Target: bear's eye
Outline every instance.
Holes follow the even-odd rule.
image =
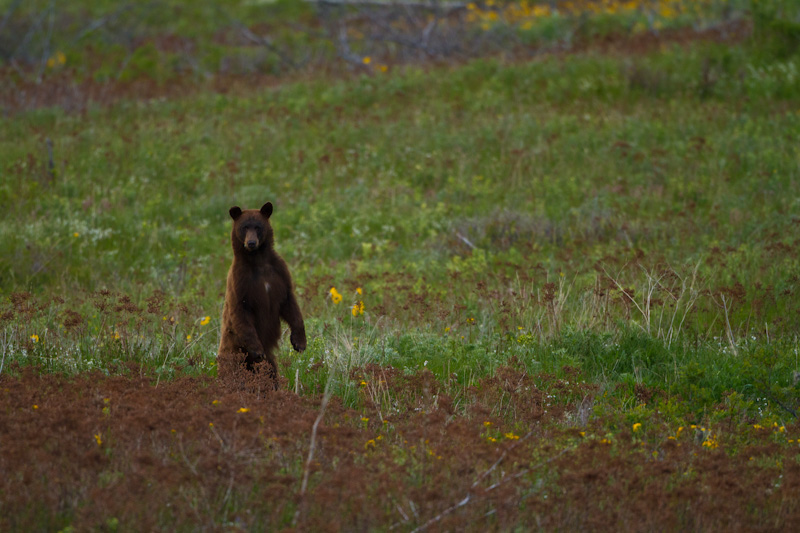
[[[261,226],[253,224],[246,224],[241,227],[241,230],[243,235],[247,233],[249,231],[255,231],[260,239],[262,234],[263,229]]]

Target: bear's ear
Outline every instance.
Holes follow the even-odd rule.
[[[230,208],[229,213],[232,219],[234,220],[238,219],[241,215],[242,214],[242,210],[239,206],[235,206]]]
[[[261,207],[260,211],[262,215],[266,218],[270,217],[273,211],[273,206],[271,202],[267,202]]]

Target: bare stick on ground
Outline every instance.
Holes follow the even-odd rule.
[[[307,488],[310,471],[310,467],[314,457],[318,427],[322,420],[329,400],[332,394],[330,385],[332,380],[330,376],[327,381],[321,404],[319,413],[312,427],[308,456],[305,463],[299,496],[299,502],[292,521],[292,527],[296,527],[302,507],[303,501]]]

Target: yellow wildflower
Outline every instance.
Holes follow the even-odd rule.
[[[342,300],[342,295],[337,291],[335,287],[331,287],[330,291],[329,292],[333,303],[338,305]]]
[[[674,18],[676,15],[676,11],[669,6],[665,4],[664,4],[660,6],[659,13],[663,18]]]
[[[55,55],[51,56],[46,62],[47,68],[53,68],[57,65],[64,65],[66,61],[66,57],[64,53],[58,50]]]
[[[358,295],[362,295],[363,293],[362,288],[357,286],[356,291]]]
[[[641,428],[642,424],[640,423],[634,423],[632,427],[633,432],[638,432]]]
[[[243,407],[236,412],[241,413],[246,413],[250,411],[249,408]]]
[[[39,340],[39,336],[36,334],[34,334],[30,336],[30,339],[35,343],[37,343]]]
[[[101,434],[95,434],[94,437],[98,446],[101,446],[102,444]]]
[[[74,232],[73,235],[74,239],[75,238],[79,237],[79,233],[78,232]]]
[[[206,316],[200,321],[200,325],[204,326],[210,323],[210,316]]]
[[[544,17],[549,15],[550,14],[550,10],[548,6],[540,6],[538,5],[533,7],[533,16],[536,17]]]
[[[34,404],[33,407],[34,410],[37,410],[38,409],[38,405],[36,404]]]
[[[356,304],[354,304],[351,310],[353,316],[356,317],[364,314],[364,311],[365,307],[363,301],[360,301]]]
[[[719,446],[717,440],[713,435],[709,434],[709,435],[706,440],[702,443],[702,446],[710,449],[714,449],[718,447]]]
[[[186,337],[187,342],[190,341],[191,341],[192,337],[191,333],[190,335],[189,333]]]
[[[362,59],[363,64],[368,65],[371,63],[371,57],[369,56],[367,56]]]

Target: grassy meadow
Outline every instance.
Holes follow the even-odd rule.
[[[150,99],[127,98],[75,112],[52,106],[11,114],[0,122],[0,353],[1,427],[7,440],[54,390],[109,382],[124,397],[124,383],[173,390],[194,379],[204,406],[219,398],[216,358],[226,273],[231,261],[229,207],[257,208],[271,200],[277,250],[291,267],[308,334],[308,350],[297,355],[285,336],[278,353],[282,393],[227,388],[232,419],[268,410],[296,393],[298,426],[267,444],[253,442],[246,459],[220,444],[230,462],[257,469],[279,463],[289,500],[261,514],[243,510],[271,493],[270,485],[228,483],[224,475],[207,487],[191,455],[236,435],[237,425],[202,433],[211,412],[158,460],[190,474],[162,497],[182,496],[185,514],[160,507],[152,524],[140,510],[114,507],[107,515],[82,509],[93,488],[128,487],[121,423],[112,420],[117,399],[97,389],[84,441],[74,440],[107,466],[73,471],[82,495],[43,503],[13,497],[9,483],[0,492],[0,526],[16,529],[195,529],[323,528],[400,530],[458,527],[457,518],[482,529],[591,527],[591,515],[571,510],[560,523],[549,510],[583,497],[597,503],[596,513],[625,529],[716,529],[726,522],[698,518],[681,484],[709,479],[724,463],[745,502],[743,524],[780,530],[800,508],[790,493],[800,474],[800,337],[800,58],[765,38],[757,19],[753,36],[737,42],[663,42],[651,49],[542,54],[526,61],[491,56],[450,64],[408,64],[338,75],[303,71],[284,82],[223,92],[202,87],[180,95]],[[383,502],[359,521],[356,511],[325,523],[331,480],[345,473],[334,459],[345,436],[317,437],[317,414],[333,395],[324,427],[348,429],[354,447],[364,485],[342,491]],[[652,522],[632,522],[636,512],[619,503],[650,485],[621,483],[632,470],[644,478],[670,464],[661,499],[681,508]],[[387,488],[385,475],[410,492],[435,483],[448,503],[418,509]],[[569,453],[588,469],[618,465],[587,497],[593,477],[569,478]],[[475,442],[475,455],[442,459],[452,428]],[[486,481],[479,513],[454,507]],[[747,495],[748,482],[764,488],[755,504]],[[339,509],[356,509],[360,500],[336,500]],[[182,393],[173,392],[187,413],[194,408]],[[432,427],[432,436],[416,434],[415,423]],[[173,440],[176,429],[165,422],[159,430]],[[21,383],[50,383],[37,393]],[[310,468],[315,448],[322,466]]]

